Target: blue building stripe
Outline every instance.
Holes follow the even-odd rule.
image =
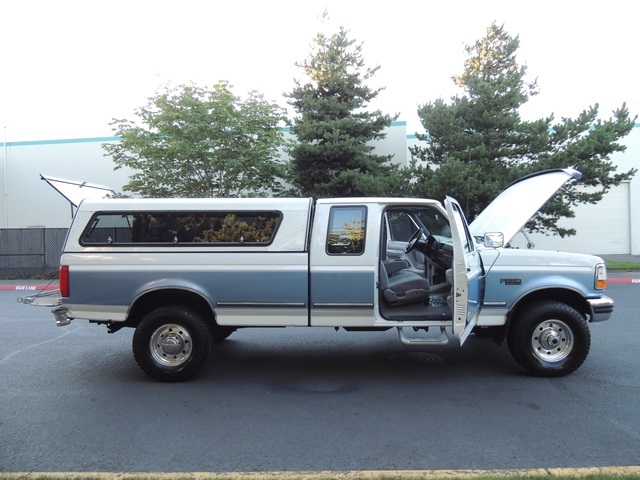
[[[121,137],[115,136],[109,137],[94,137],[86,138],[64,139],[43,140],[35,141],[22,141],[6,142],[6,147],[31,146],[49,145],[66,144],[88,143],[120,141]],[[0,143],[0,147],[4,147],[5,142]]]
[[[121,137],[117,136],[108,136],[104,137],[94,137],[82,138],[60,139],[40,140],[32,141],[18,141],[6,142],[6,147],[34,146],[68,144],[89,143],[100,143],[121,141]],[[406,126],[406,121],[395,121],[391,123],[391,127],[395,127]],[[417,139],[415,132],[414,134],[407,134],[406,139]],[[284,127],[280,129],[282,133],[290,132],[290,127]],[[640,123],[635,123],[633,128],[640,128]],[[5,146],[5,142],[0,142],[0,149]]]

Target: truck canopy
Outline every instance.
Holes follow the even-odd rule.
[[[102,199],[115,198],[117,193],[110,187],[82,181],[71,180],[59,178],[47,175],[41,174],[41,178],[57,191],[71,203],[73,207],[78,207],[82,200],[89,198],[96,199]]]

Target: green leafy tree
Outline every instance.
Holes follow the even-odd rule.
[[[287,147],[292,160],[293,185],[304,195],[319,197],[385,195],[398,191],[403,183],[398,166],[391,163],[392,156],[375,155],[371,141],[385,138],[384,130],[398,117],[384,114],[378,110],[370,112],[365,109],[381,90],[368,87],[365,83],[374,76],[380,67],[366,68],[362,54],[362,45],[348,38],[348,32],[341,27],[338,32],[330,36],[320,33],[315,37],[310,56],[303,62],[295,65],[302,68],[309,81],[304,84],[296,80],[294,89],[286,96],[297,115],[291,123],[291,133],[296,137]]]
[[[503,27],[492,24],[488,29],[485,37],[466,48],[468,56],[462,75],[454,77],[454,83],[464,91],[463,95],[452,97],[449,103],[441,99],[419,106],[418,115],[427,133],[416,137],[423,142],[411,148],[414,175],[417,181],[412,184],[414,195],[441,198],[448,194],[459,200],[471,221],[512,181],[524,175],[547,169],[574,166],[583,173],[582,180],[566,187],[550,201],[528,226],[533,230],[562,235],[575,234],[574,230],[561,228],[556,224],[561,218],[574,216],[572,208],[581,203],[597,203],[611,187],[632,177],[636,170],[618,174],[610,158],[612,154],[626,149],[618,141],[630,132],[634,124],[625,105],[614,112],[610,121],[598,120],[598,105],[588,108],[575,119],[564,118],[557,123],[552,116],[534,121],[522,121],[519,108],[538,92],[537,83],[525,81],[527,67],[518,63],[516,53],[519,47],[519,38],[510,36]]]
[[[129,167],[135,171],[123,189],[146,197],[224,197],[276,195],[282,191],[288,167],[279,160],[279,149],[284,142],[279,123],[284,121],[284,111],[275,104],[267,102],[258,92],[251,92],[246,100],[232,94],[230,85],[222,80],[210,89],[192,85],[173,87],[165,87],[164,91],[149,99],[147,105],[134,111],[139,122],[115,118],[111,124],[120,141],[102,146],[116,163],[116,168]]]

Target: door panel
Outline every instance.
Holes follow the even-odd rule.
[[[374,309],[376,290],[376,260],[379,247],[379,223],[368,221],[368,214],[373,216],[370,209],[363,205],[351,204],[330,206],[321,204],[317,209],[314,221],[314,240],[311,247],[309,292],[310,296],[310,326],[371,326],[374,321]]]
[[[477,322],[481,307],[482,301],[484,280],[482,263],[479,254],[475,249],[474,240],[469,232],[468,227],[460,206],[454,199],[447,197],[445,202],[451,226],[454,250],[453,275],[454,286],[453,331],[454,335],[459,338],[462,345]]]

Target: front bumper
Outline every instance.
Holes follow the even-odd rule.
[[[607,320],[611,317],[614,307],[614,301],[609,297],[604,295],[600,298],[596,299],[587,299],[591,310],[590,315],[589,322],[597,322]]]

